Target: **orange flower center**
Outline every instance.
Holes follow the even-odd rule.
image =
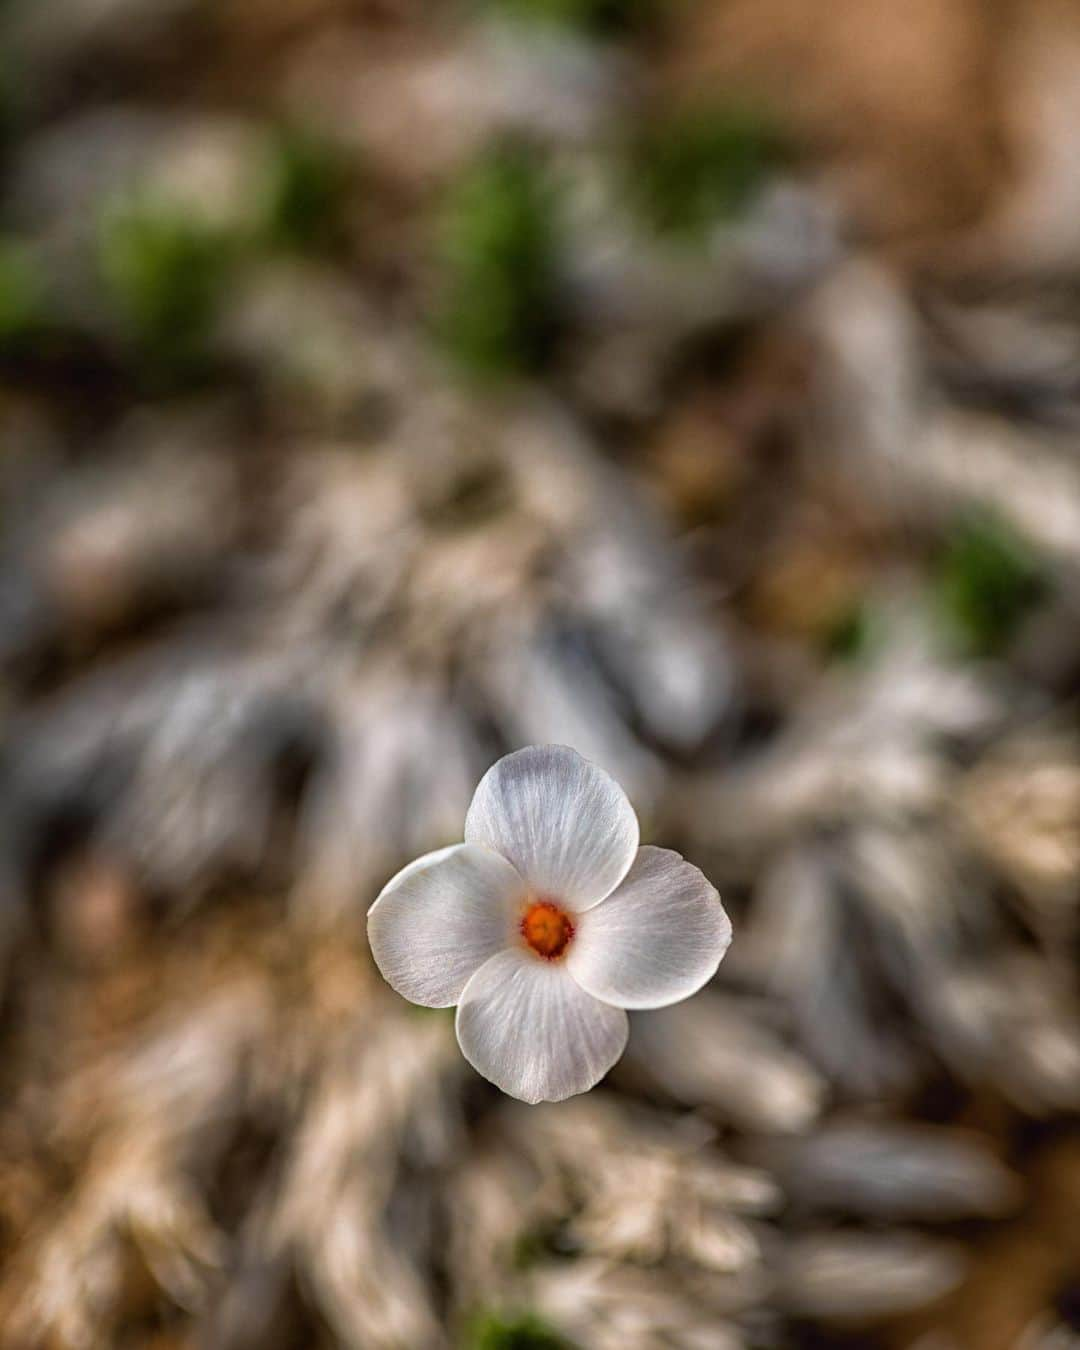
[[[574,926],[569,916],[556,904],[548,900],[541,900],[531,903],[526,909],[520,922],[520,931],[527,944],[539,955],[549,960],[557,959],[564,953],[574,934]]]

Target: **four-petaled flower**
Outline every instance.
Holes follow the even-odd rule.
[[[623,791],[608,774],[565,746],[529,747],[501,759],[488,770],[477,787],[465,821],[465,842],[423,856],[404,868],[384,888],[368,913],[368,933],[375,960],[389,984],[410,1001],[433,1008],[455,1005],[458,1043],[470,1064],[502,1090],[527,1102],[558,1101],[593,1087],[618,1060],[629,1036],[626,1009],[657,1008],[692,995],[712,977],[731,939],[731,925],[717,893],[699,870],[673,851],[640,845],[637,817]]]

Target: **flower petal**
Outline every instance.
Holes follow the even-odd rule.
[[[431,1008],[455,1005],[470,977],[493,955],[511,940],[519,902],[525,889],[523,879],[501,855],[473,844],[459,844],[425,855],[407,866],[388,882],[368,912],[368,936],[373,956],[383,976],[395,990],[411,1001]]]
[[[579,987],[561,963],[548,962],[523,950],[509,949],[489,959],[467,983],[456,1014],[457,1037],[464,1056],[477,1071],[507,1093],[526,1102],[557,1101],[588,1090],[604,1076],[622,1054],[628,1035],[628,1018],[623,1011],[596,1000]]]
[[[641,848],[624,881],[605,901],[581,917],[565,964],[575,980],[593,996],[623,1008],[655,1008],[674,1003],[694,993],[712,977],[731,940],[731,925],[718,894],[699,869],[671,850],[646,846]]]
[[[562,901],[578,912],[599,903],[619,884],[632,863],[640,840],[637,819],[625,793],[607,773],[564,745],[529,747],[501,758],[488,770],[477,787],[465,821],[465,840],[490,847],[509,859],[536,892]]]

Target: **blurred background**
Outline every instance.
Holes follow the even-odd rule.
[[[0,1344],[13,1350],[737,1350],[1076,1350],[1080,1343],[1080,4],[1055,0],[4,0],[0,12]],[[456,1051],[451,1014],[415,1010],[384,986],[368,956],[363,916],[385,879],[417,853],[457,840],[476,779],[506,749],[545,740],[572,744],[624,783],[650,840],[683,850],[721,889],[737,938],[713,986],[683,1006],[634,1017],[629,1052],[598,1091],[557,1107],[524,1108],[477,1078]]]

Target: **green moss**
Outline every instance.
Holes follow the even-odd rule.
[[[265,233],[269,242],[291,248],[304,249],[322,246],[331,242],[339,224],[350,177],[349,166],[341,150],[325,138],[310,130],[289,128],[278,133],[271,150],[267,174],[267,197],[265,211]]]
[[[647,221],[659,232],[690,236],[700,233],[714,222],[733,218],[745,210],[769,174],[787,157],[788,149],[774,122],[762,112],[734,105],[687,108],[647,127],[633,147],[628,168],[631,196]]]
[[[573,1350],[571,1345],[533,1314],[508,1315],[482,1314],[472,1320],[462,1342],[462,1350]]]
[[[21,346],[39,331],[44,320],[45,302],[45,284],[35,257],[26,245],[12,240],[0,240],[0,350],[8,351]]]
[[[990,655],[1000,652],[1014,636],[1022,620],[1046,593],[1048,581],[1044,570],[1030,547],[1003,519],[988,513],[980,513],[962,521],[949,539],[938,562],[935,589],[938,605],[953,636],[968,650],[977,655]]]
[[[450,193],[443,224],[442,251],[445,291],[437,328],[445,347],[459,364],[477,374],[488,376],[534,368],[542,362],[549,348],[553,329],[552,286],[555,236],[553,200],[541,167],[523,146],[501,145],[482,155],[461,177]]]
[[[874,651],[881,637],[881,618],[864,602],[856,602],[840,614],[823,635],[824,650],[831,659],[841,662],[858,662]]]
[[[177,207],[140,196],[110,202],[100,215],[98,233],[98,268],[109,299],[140,355],[152,364],[185,364],[198,357],[217,315],[222,289],[235,252],[235,242],[228,233],[184,214]]]

